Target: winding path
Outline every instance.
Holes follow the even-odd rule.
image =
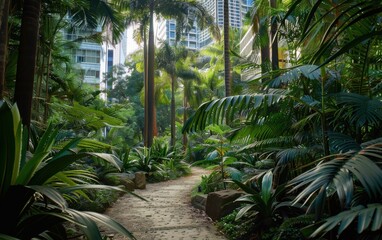
[[[190,196],[192,189],[200,180],[201,175],[209,173],[206,170],[198,168],[192,168],[192,175],[174,180],[152,184],[148,184],[145,190],[134,190],[135,193],[149,200],[148,203],[128,194],[121,197],[112,207],[107,210],[105,214],[111,217],[119,222],[130,230],[138,240],[189,240],[193,239],[202,240],[221,240],[226,239],[216,228],[213,224],[203,212],[192,207],[190,201]],[[116,240],[128,239],[117,234],[111,239]]]

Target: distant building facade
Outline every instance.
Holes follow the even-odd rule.
[[[213,41],[208,30],[206,29],[202,30],[198,28],[195,23],[193,28],[188,32],[183,34],[180,40],[180,44],[186,46],[188,49],[197,50],[206,46],[212,43]],[[242,29],[245,14],[250,10],[253,4],[253,0],[229,0],[229,7],[230,27],[238,29]],[[157,36],[156,43],[160,45],[161,42],[168,41],[171,45],[175,44],[176,38],[176,24],[175,20],[166,20],[162,19],[156,24]],[[224,17],[223,13],[224,9],[224,0],[199,0],[204,6],[208,12],[212,15],[219,27],[223,28],[224,21]]]
[[[101,43],[90,40],[89,36],[95,34],[103,34],[104,37],[112,34],[107,31],[103,32],[100,26],[96,29],[89,30],[76,28],[64,31],[64,36],[67,41],[78,41],[79,43],[77,48],[71,50],[71,56],[76,68],[81,72],[83,77],[82,82],[93,86],[97,89],[104,90],[112,88],[112,86],[108,86],[106,81],[104,81],[105,74],[112,72],[114,66],[124,64],[126,60],[127,55],[132,52],[132,49],[136,50],[137,45],[133,39],[133,28],[127,28],[124,32],[120,40],[117,44],[112,44],[106,41]],[[106,93],[102,93],[100,98],[107,99]]]

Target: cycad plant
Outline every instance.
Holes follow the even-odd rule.
[[[266,171],[258,179],[260,180],[255,185],[255,189],[238,181],[233,181],[246,193],[234,201],[242,204],[236,216],[236,220],[244,217],[253,223],[253,230],[258,236],[261,239],[262,234],[271,228],[280,225],[283,219],[303,213],[303,210],[298,206],[293,206],[288,202],[283,202],[281,198],[285,192],[285,186],[281,185],[275,188],[273,182],[273,175],[272,171]]]
[[[89,239],[103,239],[97,224],[103,224],[129,237],[134,238],[128,230],[118,223],[104,215],[92,212],[82,212],[69,208],[63,195],[86,188],[123,190],[114,187],[90,184],[80,184],[75,180],[79,175],[72,176],[64,171],[71,164],[80,159],[87,157],[97,157],[110,162],[119,168],[119,160],[112,155],[104,153],[88,152],[81,151],[77,146],[81,139],[75,139],[56,151],[52,149],[58,130],[50,125],[32,152],[28,150],[28,140],[26,132],[21,123],[20,116],[16,105],[10,106],[5,102],[0,102],[0,133],[1,158],[0,173],[0,208],[1,216],[6,219],[0,227],[1,238],[10,239],[66,239],[64,223],[72,223],[79,227]],[[82,177],[87,175],[81,173]]]

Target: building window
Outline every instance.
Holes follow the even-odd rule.
[[[94,50],[93,50],[80,49],[76,51],[76,62],[79,63],[85,62],[88,63],[100,63],[100,51]]]
[[[107,66],[108,72],[112,72],[113,62],[113,50],[108,50],[108,55],[107,55],[108,57],[107,62]]]
[[[85,74],[85,77],[94,77],[98,79],[100,78],[100,71],[94,70],[87,70]]]

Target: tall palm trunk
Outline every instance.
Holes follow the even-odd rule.
[[[173,149],[175,145],[175,84],[176,78],[173,74],[171,77],[171,137],[170,144]]]
[[[264,74],[269,71],[270,56],[269,45],[269,41],[268,28],[266,24],[259,19],[258,21],[259,25],[259,33],[261,40],[261,47],[260,51],[261,57],[261,73]]]
[[[144,131],[143,135],[144,141],[144,146],[147,146],[148,136],[148,89],[148,60],[147,41],[147,37],[146,28],[143,26],[144,27],[143,32],[143,39],[144,65]]]
[[[271,17],[271,29],[270,33],[272,44],[271,43],[272,59],[272,70],[275,70],[279,69],[279,65],[278,48],[277,28],[277,26],[276,17]],[[275,0],[270,0],[270,6],[273,10],[274,9],[277,7],[277,1]]]
[[[226,97],[230,96],[231,94],[231,90],[232,86],[231,81],[231,69],[229,43],[229,2],[228,0],[224,0],[224,13],[223,11],[224,17],[224,67],[225,67],[224,71],[225,83],[225,93]]]
[[[147,107],[147,116],[148,126],[147,130],[148,130],[147,136],[148,134],[147,141],[147,147],[151,147],[152,143],[153,143],[154,129],[154,120],[155,120],[154,116],[155,112],[154,107],[155,96],[154,89],[154,47],[155,49],[154,42],[154,28],[153,24],[154,4],[154,0],[150,0],[150,24],[149,31],[148,54],[148,69],[147,89],[147,93],[148,97],[147,98],[148,102]]]
[[[7,0],[0,0],[0,26],[1,26],[3,19],[4,10],[6,9],[5,6]]]
[[[21,25],[21,29],[19,51],[19,55],[17,65],[16,79],[14,100],[18,105],[23,125],[29,128],[30,126],[33,89],[36,61],[37,50],[39,30],[39,22],[41,10],[41,0],[25,0],[23,6],[23,13]]]
[[[187,120],[188,116],[187,117],[188,100],[187,95],[185,89],[184,89],[183,106],[183,124],[185,124]],[[187,148],[187,142],[188,144],[187,134],[185,133],[183,133],[183,137],[182,141],[184,152]]]
[[[5,84],[5,76],[7,57],[8,35],[8,18],[9,12],[10,0],[2,0],[2,6],[0,13],[1,13],[0,20],[0,73],[0,100],[4,98]]]
[[[329,141],[328,132],[328,128],[326,116],[326,108],[325,95],[326,97],[325,89],[325,85],[328,78],[326,71],[324,67],[321,67],[321,114],[321,124],[322,138],[322,142],[325,156],[331,155],[330,154]]]

